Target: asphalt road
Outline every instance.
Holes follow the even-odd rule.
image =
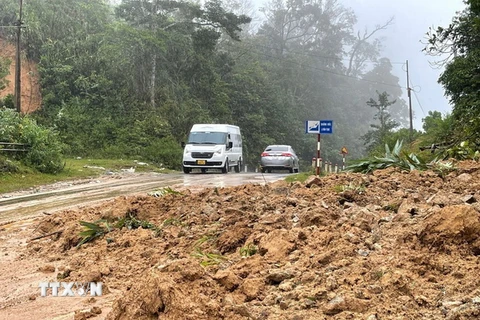
[[[138,174],[124,174],[115,176],[106,176],[99,178],[46,186],[28,191],[9,194],[0,194],[0,226],[13,222],[34,218],[45,213],[50,214],[56,211],[79,206],[92,205],[100,201],[105,201],[118,196],[147,193],[167,187],[175,188],[224,187],[244,184],[248,183],[263,184],[276,181],[284,178],[289,174],[281,173],[264,174],[258,173],[233,173],[225,174],[215,173],[169,174],[142,173]]]

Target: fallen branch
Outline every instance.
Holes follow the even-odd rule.
[[[41,239],[52,235],[60,234],[64,231],[62,230],[58,231],[57,231],[44,235],[35,237],[29,240],[30,241]]]

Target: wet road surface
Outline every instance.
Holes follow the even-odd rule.
[[[86,180],[80,183],[70,185],[65,183],[60,187],[49,190],[48,186],[42,191],[27,193],[17,193],[0,195],[0,225],[4,225],[15,221],[29,219],[34,217],[77,206],[91,205],[97,202],[111,199],[118,196],[147,193],[167,187],[176,188],[223,187],[233,186],[250,183],[259,184],[270,183],[284,178],[289,174],[281,173],[264,174],[258,173],[236,173],[222,174],[213,172],[204,174],[195,173],[189,174],[178,173],[174,174],[143,173],[137,174],[105,177],[96,179]]]

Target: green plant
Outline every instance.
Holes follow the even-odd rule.
[[[121,229],[125,228],[130,229],[135,229],[140,228],[153,230],[155,236],[159,236],[162,230],[157,226],[149,221],[141,220],[137,219],[135,211],[128,211],[125,216],[121,218],[114,221],[110,221],[106,219],[98,220],[92,223],[92,222],[81,221],[79,222],[85,229],[78,234],[82,237],[80,242],[76,246],[77,248],[86,243],[94,240],[107,234],[115,229]],[[109,243],[114,240],[108,237],[107,242]]]
[[[178,226],[182,226],[184,225],[180,218],[179,219],[174,217],[170,217],[170,218],[165,219],[162,224],[164,226],[169,226],[173,225]]]
[[[397,212],[400,205],[400,202],[393,202],[395,203],[390,203],[384,206],[383,209],[387,211],[391,211],[396,213]]]
[[[101,226],[100,223],[105,223],[105,220],[99,220],[93,223],[84,221],[79,222],[84,228],[85,229],[78,234],[82,237],[82,240],[77,244],[77,248],[84,244],[88,242],[90,242],[97,238],[104,236],[107,233],[111,231],[109,224],[108,224],[104,227]]]
[[[247,244],[249,245],[243,246],[240,250],[240,255],[243,257],[249,257],[257,253],[258,249],[259,248],[251,243]]]
[[[462,142],[454,146],[443,151],[441,154],[444,159],[453,158],[459,160],[476,160],[476,161],[480,160],[480,150],[476,148],[472,144],[467,141],[462,141]]]
[[[405,170],[426,170],[431,169],[439,173],[445,173],[445,170],[452,170],[454,166],[450,163],[441,162],[436,158],[428,162],[419,156],[413,153],[408,154],[402,151],[402,141],[397,141],[392,151],[386,143],[385,148],[385,157],[372,157],[364,160],[360,160],[346,168],[347,171],[368,173],[378,169],[383,169],[391,167],[399,168]]]
[[[154,235],[156,236],[160,235],[161,231],[161,228],[150,222],[145,220],[140,220],[137,218],[137,214],[134,210],[129,210],[123,218],[119,219],[115,225],[116,228],[123,229],[121,228],[134,229],[141,228],[146,229],[150,229],[154,231]]]
[[[149,193],[148,194],[155,197],[160,197],[168,194],[181,195],[182,195],[182,193],[173,189],[170,187],[166,187],[161,189],[153,191]]]
[[[216,240],[218,236],[218,233],[214,231],[212,232],[210,232],[204,235],[198,240],[196,241],[194,246],[197,247],[199,247],[208,242],[212,242]]]
[[[191,254],[192,256],[201,260],[200,264],[204,267],[214,265],[216,265],[226,260],[227,259],[223,256],[219,254],[209,253],[203,252],[200,248],[196,247],[195,252]]]
[[[360,194],[365,191],[365,186],[362,184],[357,184],[353,182],[351,182],[347,185],[338,185],[334,187],[335,191],[338,193],[342,193],[348,191],[352,191],[352,192]]]

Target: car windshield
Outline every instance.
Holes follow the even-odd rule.
[[[189,136],[188,143],[189,144],[226,144],[227,140],[227,133],[219,132],[191,132]]]
[[[265,151],[288,151],[288,147],[284,146],[270,146],[266,148]]]

